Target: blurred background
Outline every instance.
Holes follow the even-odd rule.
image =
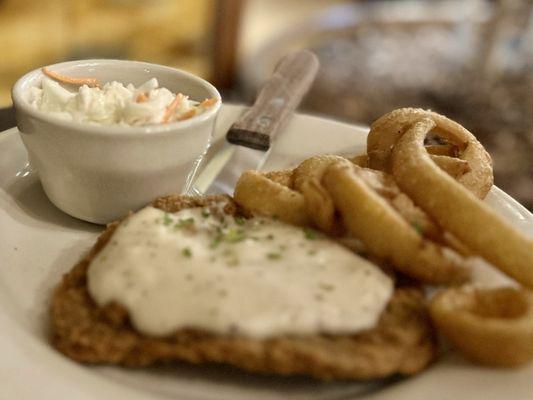
[[[226,101],[248,103],[283,54],[294,48],[309,48],[320,57],[322,69],[302,109],[306,112],[366,125],[393,108],[409,106],[431,108],[457,120],[471,130],[489,150],[495,162],[496,183],[533,211],[533,28],[533,0],[391,0],[387,1],[301,0],[0,0],[0,108],[10,108],[10,89],[18,77],[31,69],[60,61],[84,58],[121,58],[148,61],[178,67],[207,78],[220,88]],[[4,109],[0,115],[4,126],[13,123],[11,112]]]

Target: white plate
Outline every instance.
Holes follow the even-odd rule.
[[[533,366],[513,371],[480,368],[465,362],[456,355],[449,354],[422,374],[410,379],[389,381],[371,384],[343,383],[321,383],[310,380],[264,377],[243,373],[230,368],[211,367],[207,368],[178,365],[170,367],[132,370],[114,367],[88,367],[74,363],[57,352],[48,344],[47,309],[51,292],[62,276],[91,245],[101,228],[72,218],[58,210],[47,200],[34,173],[28,168],[26,154],[16,129],[0,133],[0,399],[130,399],[283,399],[330,399],[361,398],[378,400],[395,399],[455,399],[486,400],[507,398],[510,394],[513,399],[531,399],[533,391]],[[362,128],[305,115],[297,115],[278,139],[264,168],[287,167],[310,155],[321,153],[356,153],[364,151],[366,131]],[[519,228],[531,234],[533,230],[533,216],[524,208],[500,190],[493,188],[486,201],[499,213]],[[235,106],[224,106],[217,122],[217,136],[222,135],[243,108]],[[501,278],[484,267],[478,271],[478,278],[492,282]]]

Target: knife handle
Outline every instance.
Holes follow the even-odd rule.
[[[252,107],[240,118],[233,124],[226,134],[226,138],[230,143],[264,151],[268,150],[272,139],[285,125],[291,114],[297,107],[313,82],[319,67],[319,61],[315,54],[307,50],[298,50],[290,53],[281,59],[270,78],[262,87]]]

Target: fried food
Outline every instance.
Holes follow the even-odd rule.
[[[452,157],[456,157],[458,156],[457,147],[449,144],[441,144],[439,145],[429,145],[425,146],[427,152],[432,155],[438,155]]]
[[[465,161],[460,159],[442,155],[430,155],[430,157],[435,164],[440,168],[447,173],[453,178],[457,180],[470,171],[470,165]]]
[[[412,226],[421,234],[430,239],[441,243],[445,243],[442,231],[420,208],[416,206],[408,196],[399,189],[391,175],[379,171],[366,168],[356,168],[359,176],[367,185],[389,203],[390,206],[397,212]]]
[[[422,283],[437,284],[461,283],[469,279],[466,256],[480,255],[525,286],[533,287],[533,241],[505,222],[481,201],[491,188],[493,181],[491,160],[483,147],[469,131],[445,117],[432,112],[418,109],[400,109],[381,117],[372,126],[368,139],[368,154],[349,158],[332,155],[316,156],[302,162],[284,182],[287,190],[303,195],[309,221],[326,233],[335,234],[340,242],[355,240],[357,250]],[[533,322],[530,306],[533,302],[533,292],[521,289],[462,289],[444,290],[431,302],[431,313],[435,324],[466,356],[484,364],[500,366],[516,366],[533,359]],[[431,137],[427,145],[429,134],[435,134],[437,139]],[[263,196],[265,203],[273,199]]]
[[[457,255],[446,254],[442,247],[426,238],[396,212],[389,204],[367,185],[361,177],[361,168],[346,161],[333,164],[328,168],[323,177],[322,182],[333,199],[335,205],[338,210],[347,229],[352,235],[361,240],[368,250],[378,257],[391,261],[394,267],[406,274],[423,282],[437,284],[446,284],[463,282],[469,278],[469,271],[464,264],[462,258]],[[453,253],[451,249],[447,249],[449,253]]]
[[[368,158],[367,154],[363,154],[352,157],[351,157],[347,159],[356,165],[367,168],[368,166]]]
[[[326,169],[335,162],[344,162],[348,160],[356,165],[360,164],[365,165],[366,161],[365,157],[359,156],[347,159],[343,157],[334,155],[319,155],[305,160],[293,170],[288,170],[264,172],[250,171],[245,172],[237,183],[235,191],[235,199],[244,209],[253,214],[269,216],[276,216],[289,223],[296,223],[300,225],[311,223],[322,231],[333,236],[340,237],[346,232],[339,218],[332,199],[321,183],[321,179]],[[399,189],[391,175],[375,170],[365,168],[359,170],[361,179],[378,194],[411,225],[429,239],[452,248],[462,255],[468,255],[469,251],[450,235],[442,231],[427,214],[414,204],[412,200]],[[299,222],[295,222],[294,216],[302,216],[305,211],[308,219],[301,217]],[[285,215],[287,209],[291,210],[289,216]],[[289,208],[286,204],[291,201]],[[300,193],[304,199],[302,203]]]
[[[526,286],[533,286],[533,242],[500,218],[481,201],[492,185],[492,169],[490,157],[471,133],[451,120],[432,112],[415,109],[401,109],[388,114],[374,123],[368,141],[368,154],[349,158],[334,155],[312,156],[293,170],[264,172],[248,171],[242,174],[235,188],[235,202],[227,196],[202,197],[170,196],[159,199],[152,205],[167,212],[175,212],[188,207],[208,207],[215,202],[224,202],[223,213],[237,217],[253,214],[275,217],[295,225],[316,227],[379,264],[398,271],[395,291],[376,328],[353,335],[331,335],[283,336],[267,339],[256,339],[235,335],[219,335],[186,328],[164,338],[147,337],[133,329],[126,310],[115,303],[99,309],[88,293],[86,276],[89,263],[110,241],[119,222],[111,224],[88,255],[68,273],[54,295],[51,309],[54,345],[67,356],[84,363],[108,363],[129,366],[143,366],[177,360],[195,363],[224,363],[250,371],[285,375],[302,374],[321,379],[374,379],[396,374],[413,374],[427,366],[436,357],[436,344],[426,310],[423,288],[415,289],[421,283],[435,285],[464,283],[470,275],[465,255],[480,255]],[[512,288],[483,289],[466,287],[443,290],[431,300],[430,311],[434,325],[466,356],[479,363],[496,366],[517,366],[533,360],[533,291]],[[431,131],[439,136],[440,144],[424,145]],[[403,273],[408,276],[404,286],[400,282]]]
[[[301,163],[296,169],[290,170],[265,172],[253,171],[247,171],[242,174],[236,185],[234,195],[235,201],[250,213],[266,216],[276,217],[285,222],[303,226],[312,224],[328,234],[337,235],[341,233],[341,227],[336,220],[334,207],[329,195],[321,186],[319,182],[325,168],[335,161],[344,160],[344,157],[328,155],[309,158]]]
[[[331,164],[348,160],[357,165],[366,163],[366,156],[358,156],[347,159],[343,157],[334,155],[321,155],[307,158],[293,170],[262,172],[244,172],[242,179],[236,184],[235,197],[237,202],[245,209],[252,213],[269,216],[276,215],[285,221],[291,223],[280,208],[285,206],[280,204],[280,198],[270,198],[281,190],[280,185],[287,186],[283,191],[283,199],[289,199],[289,194],[295,192],[303,195],[305,207],[310,221],[323,232],[335,236],[340,236],[344,233],[344,229],[338,217],[331,197],[320,182],[325,171]],[[422,231],[426,237],[441,243],[453,243],[452,249],[457,244],[447,239],[433,221],[404,194],[399,189],[391,176],[379,171],[371,170],[366,168],[360,170],[362,179],[380,195],[412,225],[418,230]],[[291,209],[298,209],[298,214],[302,213],[299,196],[295,196]],[[274,182],[269,182],[263,178],[267,178]],[[256,188],[260,188],[260,192],[256,192]]]
[[[329,194],[322,186],[320,182],[325,171],[332,163],[345,160],[343,157],[334,155],[320,155],[306,159],[295,168],[293,173],[294,183],[294,189],[304,195],[307,212],[314,225],[324,232],[333,235],[341,235],[343,228],[336,217],[335,208],[332,198]]]
[[[138,367],[174,361],[184,361],[196,364],[215,363],[232,365],[249,371],[283,375],[304,374],[320,379],[372,379],[398,374],[414,374],[426,367],[436,357],[436,344],[422,290],[413,287],[397,289],[375,328],[358,334],[350,335],[333,335],[283,336],[267,339],[254,339],[236,335],[218,335],[197,330],[185,329],[163,338],[156,338],[143,335],[133,329],[125,309],[114,303],[100,309],[91,298],[87,289],[87,269],[92,259],[110,242],[119,222],[109,225],[88,255],[66,274],[53,296],[51,307],[51,321],[54,346],[67,356],[77,361],[92,364],[115,364]],[[223,212],[228,215],[239,216],[239,211],[235,203],[228,196],[189,197],[185,196],[169,196],[154,201],[153,206],[170,213],[190,207],[207,207],[224,202]]]
[[[402,190],[406,193],[442,227],[451,233],[475,253],[481,256],[524,285],[533,288],[533,240],[520,232],[500,217],[472,193],[438,168],[432,161],[424,148],[424,138],[438,124],[431,118],[424,118],[411,126],[397,142],[392,150],[392,160],[393,176]]]
[[[533,359],[533,292],[526,290],[507,287],[491,289],[457,288],[446,290],[436,295],[430,303],[430,315],[439,332],[443,333],[464,355],[476,362],[492,366],[515,367],[523,364]]]
[[[310,219],[306,210],[305,199],[302,194],[285,185],[288,179],[287,174],[282,173],[272,174],[265,174],[258,171],[245,171],[240,177],[236,185],[234,195],[235,201],[250,213],[254,213],[260,215],[279,218],[282,221],[296,225],[305,226],[310,224]]]
[[[320,181],[325,171],[332,163],[345,160],[345,158],[337,155],[317,155],[309,158],[303,161],[295,168],[293,173],[294,181],[294,188],[299,191],[300,191],[304,182],[310,179],[315,179]]]
[[[289,169],[284,169],[286,170],[275,171],[271,171],[264,173],[265,177],[277,183],[288,187],[291,188],[293,187],[293,170]]]
[[[446,170],[451,169],[451,175],[453,176],[462,171],[455,179],[479,198],[484,198],[493,184],[492,160],[483,147],[471,133],[459,124],[443,116],[433,112],[420,109],[405,108],[393,111],[380,118],[371,125],[371,129],[367,141],[367,150],[369,158],[369,167],[390,172],[392,168],[392,152],[397,142],[410,127],[419,120],[424,118],[432,120],[434,124],[433,132],[456,148],[458,160],[462,160],[468,163],[468,169],[464,169],[464,163],[447,155],[440,155],[436,154],[435,161]],[[458,162],[458,166],[451,166]],[[450,160],[444,160],[446,156]]]

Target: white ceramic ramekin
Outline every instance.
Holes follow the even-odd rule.
[[[75,217],[95,223],[107,223],[141,207],[160,195],[186,192],[190,186],[199,162],[207,149],[221,101],[203,113],[188,120],[166,124],[137,127],[113,125],[109,126],[59,120],[30,106],[25,97],[30,87],[40,85],[43,75],[40,69],[28,73],[17,81],[12,92],[18,126],[32,166],[37,170],[44,189],[49,198],[58,208]],[[49,69],[72,77],[93,77],[102,83],[114,80],[127,84],[139,85],[153,77],[157,78],[161,87],[165,87],[175,93],[180,92],[198,101],[214,97],[220,99],[220,95],[214,86],[202,79],[186,72],[163,66],[141,62],[114,60],[81,60],[51,65]]]

